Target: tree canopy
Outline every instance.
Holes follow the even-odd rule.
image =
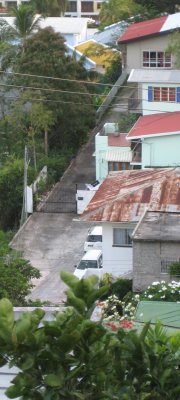
[[[40,102],[51,114],[51,118],[54,122],[51,126],[51,130],[49,134],[49,146],[51,150],[54,147],[61,149],[73,149],[74,152],[86,139],[88,131],[94,124],[95,111],[93,105],[93,96],[90,95],[87,84],[80,82],[83,79],[88,79],[88,74],[84,68],[82,61],[78,62],[67,55],[63,37],[54,32],[52,28],[46,28],[39,31],[25,41],[25,45],[23,50],[19,52],[13,62],[13,72],[20,75],[12,74],[6,82],[6,85],[11,84],[18,92],[18,97],[14,96],[11,103],[10,110],[10,116],[13,111],[13,107],[17,109],[19,95],[24,96],[29,102],[29,108],[36,102]],[[27,109],[23,111],[27,114]],[[45,130],[45,125],[41,130]]]

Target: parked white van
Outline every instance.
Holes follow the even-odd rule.
[[[98,275],[100,279],[103,273],[102,253],[103,252],[99,249],[95,250],[94,248],[94,250],[90,250],[86,252],[77,266],[75,266],[76,268],[74,272],[74,275],[79,278],[79,279],[84,278],[90,275]]]
[[[85,252],[91,249],[102,249],[102,226],[95,226],[89,231],[88,235],[84,244],[84,252]]]

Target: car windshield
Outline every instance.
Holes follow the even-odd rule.
[[[83,270],[89,268],[97,268],[97,261],[95,260],[81,260],[78,266],[77,265],[77,269]]]
[[[102,236],[100,235],[88,235],[87,240],[87,242],[102,242]]]

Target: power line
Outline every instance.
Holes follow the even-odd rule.
[[[92,106],[92,103],[76,102],[75,104],[74,101],[70,101],[56,100],[40,98],[26,98],[26,101],[30,101],[45,102],[58,103],[67,104],[86,105]],[[116,103],[108,107],[109,110],[111,108],[119,107],[124,108],[128,113],[127,107],[127,103]],[[9,96],[4,99],[10,101],[15,101],[18,99],[23,99],[20,97]],[[145,111],[152,111],[162,113],[167,113],[167,111],[156,109],[150,109],[152,110],[147,109],[143,109]],[[142,109],[143,108],[134,108],[136,109],[131,108],[131,112],[133,110],[137,113],[142,113]],[[106,105],[101,104],[100,106],[98,105],[93,105],[93,107],[98,108],[103,107],[107,107]],[[168,113],[172,112],[174,111],[168,111]]]
[[[39,90],[48,92],[61,93],[74,94],[86,96],[94,96],[103,97],[107,96],[105,94],[93,93],[81,92],[65,90],[57,89],[46,88],[30,86],[17,85],[11,84],[6,84],[0,83],[1,88],[2,87],[6,87],[22,89]],[[170,100],[169,100],[165,102],[168,103],[175,104],[178,102]],[[141,101],[147,101],[147,99],[143,98],[139,98],[136,100]],[[129,99],[129,97],[123,97],[124,101],[126,99]],[[119,95],[116,95],[112,98],[116,98],[120,96]],[[156,102],[160,102],[160,99],[159,101]],[[130,99],[133,100],[133,98]],[[144,89],[147,90],[149,89]]]

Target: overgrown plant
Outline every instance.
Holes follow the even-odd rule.
[[[115,332],[104,327],[101,321],[93,322],[90,317],[97,300],[103,294],[107,288],[97,288],[97,277],[90,277],[85,280],[80,280],[65,271],[61,276],[68,287],[67,294],[67,301],[68,307],[55,315],[53,321],[43,321],[44,311],[38,309],[32,312],[23,314],[18,321],[14,321],[13,309],[11,303],[6,299],[0,300],[0,365],[8,364],[17,366],[20,370],[19,374],[14,378],[12,384],[6,393],[9,399],[19,397],[23,400],[93,400],[104,400],[121,399],[126,400],[167,399],[179,400],[179,391],[180,371],[179,367],[178,338],[169,339],[161,334],[161,341],[158,332],[148,338],[149,324],[145,325],[140,335],[133,329],[128,331],[121,328]]]

